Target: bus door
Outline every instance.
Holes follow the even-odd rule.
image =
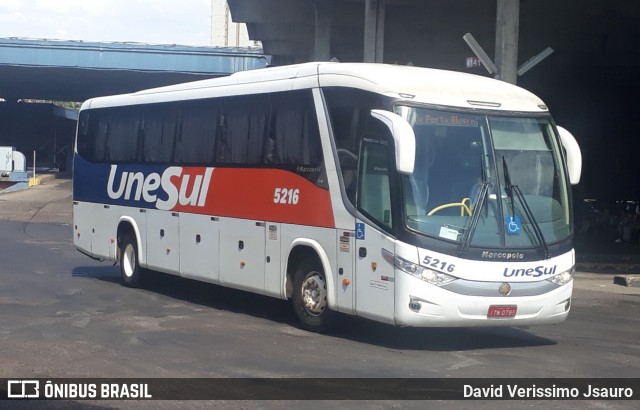
[[[395,286],[394,267],[383,259],[382,249],[395,252],[395,240],[384,231],[392,228],[390,173],[392,165],[391,158],[391,143],[389,138],[373,137],[363,139],[361,143],[358,188],[358,209],[378,226],[375,227],[363,220],[357,219],[355,228],[356,288],[356,311],[358,315],[389,323],[394,323],[394,304]]]

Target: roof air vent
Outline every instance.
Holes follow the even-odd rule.
[[[501,106],[501,103],[496,102],[482,101],[471,100],[467,100],[467,102],[471,105],[475,106],[486,107],[497,108]]]

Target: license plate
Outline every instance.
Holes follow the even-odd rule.
[[[491,305],[489,307],[487,316],[490,318],[502,318],[515,317],[517,310],[517,305]]]

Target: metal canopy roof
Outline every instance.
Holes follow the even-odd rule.
[[[269,61],[260,50],[240,48],[221,48],[168,45],[153,45],[133,43],[101,43],[69,41],[38,40],[9,38],[0,40],[0,97],[10,101],[21,99],[47,99],[69,101],[82,101],[95,96],[123,93],[165,85],[227,75],[237,71],[266,67]]]

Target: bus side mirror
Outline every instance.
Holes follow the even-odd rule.
[[[557,126],[561,142],[566,152],[566,157],[570,183],[576,186],[579,182],[581,177],[582,161],[582,157],[580,148],[576,140],[572,134],[564,128]]]
[[[386,125],[389,129],[393,137],[395,148],[396,167],[398,172],[404,174],[412,174],[414,169],[416,150],[415,135],[412,127],[405,119],[398,115],[388,111],[375,109],[371,111],[371,115]]]

